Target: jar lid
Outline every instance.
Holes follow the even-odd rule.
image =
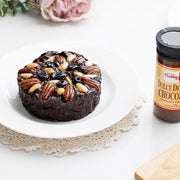
[[[158,32],[156,36],[157,48],[158,52],[165,56],[170,57],[168,58],[179,59],[179,60],[176,61],[180,61],[180,31],[180,27],[170,27],[163,29]]]

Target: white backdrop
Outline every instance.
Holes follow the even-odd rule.
[[[142,85],[141,90],[146,94],[148,102],[144,106],[140,112],[139,118],[140,124],[130,132],[122,135],[119,141],[114,143],[112,148],[106,149],[96,152],[82,152],[61,158],[45,155],[39,152],[33,152],[27,153],[22,151],[14,152],[10,151],[5,145],[0,144],[0,179],[7,180],[17,179],[18,180],[41,180],[39,179],[47,180],[51,179],[56,180],[68,180],[72,179],[85,180],[100,179],[109,180],[113,179],[124,180],[132,180],[134,172],[138,167],[180,140],[180,134],[179,132],[180,124],[173,124],[165,123],[155,118],[152,113],[152,108],[156,51],[155,35],[160,29],[166,27],[166,19],[169,8],[174,0],[125,0],[96,0],[96,9],[93,16],[90,19],[76,23],[58,24],[44,21],[37,15],[19,14],[15,17],[9,15],[4,18],[0,18],[0,37],[1,41],[0,46],[0,56],[24,45],[46,41],[57,40],[61,43],[68,41],[84,41],[97,44],[99,46],[109,48],[111,51],[118,52],[123,59],[128,62],[134,67],[138,74]],[[8,68],[3,66],[3,62],[1,62],[1,68]],[[117,66],[122,66],[117,61]]]

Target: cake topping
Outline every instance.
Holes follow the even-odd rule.
[[[47,82],[50,83],[54,83],[55,84],[59,82],[61,80],[51,80]]]
[[[97,75],[93,74],[84,74],[80,77],[93,78],[97,77]]]
[[[41,84],[35,84],[29,89],[28,93],[31,93],[40,88],[41,88]]]
[[[64,92],[65,91],[64,88],[58,88],[57,90],[57,94],[60,95],[62,95]]]
[[[83,74],[83,73],[76,71],[74,71],[73,74],[78,76],[82,76]]]
[[[66,70],[68,67],[69,63],[67,62],[65,62],[61,64],[58,68],[60,70]]]
[[[69,77],[65,77],[65,80],[72,86],[73,85],[71,79]]]
[[[59,87],[64,87],[68,85],[69,83],[65,80],[61,80],[56,84],[58,88]]]
[[[70,54],[69,56],[68,54],[67,61],[72,61],[76,56],[77,55]]]
[[[99,73],[100,72],[100,68],[97,66],[90,66],[88,69],[88,74]]]
[[[32,97],[35,94],[31,92],[33,92],[39,89],[38,93],[40,94],[38,99],[47,100],[51,95],[53,96],[62,95],[62,100],[70,101],[74,98],[75,94],[79,94],[86,93],[93,90],[93,88],[97,90],[100,88],[101,70],[97,65],[93,64],[81,55],[72,52],[68,52],[64,51],[60,53],[53,51],[48,51],[40,56],[40,57],[34,60],[33,63],[29,64],[22,69],[18,73],[19,75],[18,80],[20,84],[23,89],[28,89],[28,93],[31,93]]]
[[[54,58],[56,57],[52,56],[48,58],[47,61],[50,61],[56,59]]]
[[[67,70],[70,71],[78,69],[80,67],[75,63],[71,62],[71,65],[70,63]]]
[[[76,83],[76,86],[79,90],[81,92],[87,93],[88,91],[87,87],[84,85],[80,83]]]
[[[97,81],[87,78],[83,77],[82,80],[83,83],[89,85],[91,87],[98,89],[100,85],[101,84]]]
[[[19,75],[22,76],[20,77],[27,79],[31,77],[32,76],[34,75],[30,73],[23,73]]]
[[[86,60],[82,57],[77,57],[73,59],[73,62],[76,63],[81,64],[79,63],[84,63],[85,61]]]
[[[48,99],[50,95],[54,92],[55,88],[53,84],[51,83],[46,83],[42,90],[41,95],[40,93],[39,99],[46,100]]]
[[[53,68],[54,69],[60,65],[60,63],[56,61],[49,61],[45,63],[46,67]]]
[[[20,82],[20,86],[21,85],[23,89],[27,89],[31,87],[35,84],[36,84],[41,82],[39,80],[35,78],[31,78],[31,79],[24,80]]]
[[[62,63],[66,62],[66,61],[65,57],[61,56],[56,56],[56,58],[55,58],[57,62]]]
[[[65,87],[64,95],[64,99],[67,100],[68,100],[72,101],[74,97],[74,90],[72,86],[70,85],[69,85]]]
[[[24,68],[19,70],[18,74],[19,72],[19,74],[24,73],[33,73],[37,70],[35,68],[27,67]]]
[[[49,74],[55,73],[53,72],[55,71],[51,68],[45,68],[44,71],[45,71]]]
[[[86,61],[85,64],[87,66],[92,66],[92,63],[90,61]]]
[[[52,78],[59,79],[63,79],[68,75],[63,71],[57,71],[52,74]]]
[[[49,76],[47,72],[42,70],[41,70],[37,72],[37,76],[41,79],[39,80],[44,80],[49,78]]]
[[[81,76],[77,76],[79,75],[75,76],[74,75],[74,80],[76,84],[78,82],[81,83]]]
[[[36,63],[30,63],[32,64],[28,64],[27,67],[34,68],[38,67],[40,65]]]

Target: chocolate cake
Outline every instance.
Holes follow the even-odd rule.
[[[101,89],[101,71],[98,65],[90,63],[84,56],[70,51],[64,51],[60,53],[55,51],[49,51],[44,53],[38,58],[18,71],[18,75],[19,95],[21,99],[23,105],[27,110],[30,113],[41,119],[52,121],[65,121],[76,120],[82,118],[86,116],[93,111],[98,104],[100,99]]]

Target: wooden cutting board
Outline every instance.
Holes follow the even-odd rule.
[[[137,169],[137,170],[135,173],[135,178],[138,180],[180,180],[180,143],[177,144],[165,152],[155,158],[141,167]]]

